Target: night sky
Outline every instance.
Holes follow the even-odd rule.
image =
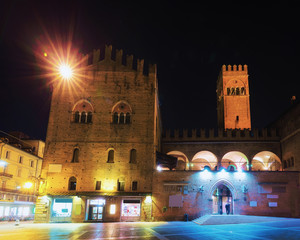
[[[248,64],[249,76],[252,127],[265,127],[290,107],[293,94],[300,99],[299,82],[299,49],[300,39],[299,16],[300,8],[296,6],[296,1],[274,2],[268,5],[246,3],[239,3],[232,1],[215,2],[203,4],[199,1],[140,1],[136,2],[126,1],[119,2],[111,1],[6,1],[2,1],[0,9],[0,93],[1,107],[0,130],[7,131],[22,131],[34,138],[45,139],[50,102],[50,94],[45,80],[39,76],[40,71],[36,65],[36,59],[33,53],[36,48],[36,42],[44,37],[46,31],[53,38],[66,39],[66,35],[72,31],[73,45],[85,54],[91,53],[93,49],[104,48],[105,44],[112,44],[114,48],[123,49],[125,54],[132,54],[138,58],[144,58],[146,63],[156,63],[158,67],[158,76],[161,113],[164,128],[213,128],[217,126],[216,102],[216,83],[222,64]]]

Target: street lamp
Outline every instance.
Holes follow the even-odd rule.
[[[72,78],[73,72],[72,68],[67,64],[64,63],[60,65],[59,68],[59,72],[62,78],[66,80],[70,80]]]
[[[31,182],[25,182],[24,187],[24,188],[29,189],[33,186],[33,183]]]

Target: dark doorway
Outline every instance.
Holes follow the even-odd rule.
[[[230,190],[226,185],[222,184],[221,184],[217,186],[212,195],[213,202],[213,206],[212,213],[215,214],[221,214],[219,215],[226,214],[233,214],[233,201],[232,194]]]

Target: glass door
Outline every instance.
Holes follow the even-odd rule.
[[[90,211],[89,211],[90,213],[89,216],[90,214],[89,219],[92,220],[102,220],[103,218],[103,206],[90,206]]]

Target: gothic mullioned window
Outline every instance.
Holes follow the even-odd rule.
[[[128,103],[124,101],[121,101],[114,105],[114,106],[112,110],[112,123],[115,124],[130,124],[131,122],[132,109]]]
[[[87,100],[84,99],[79,101],[73,106],[72,113],[72,122],[77,123],[92,123],[92,119],[94,110],[92,104]]]

